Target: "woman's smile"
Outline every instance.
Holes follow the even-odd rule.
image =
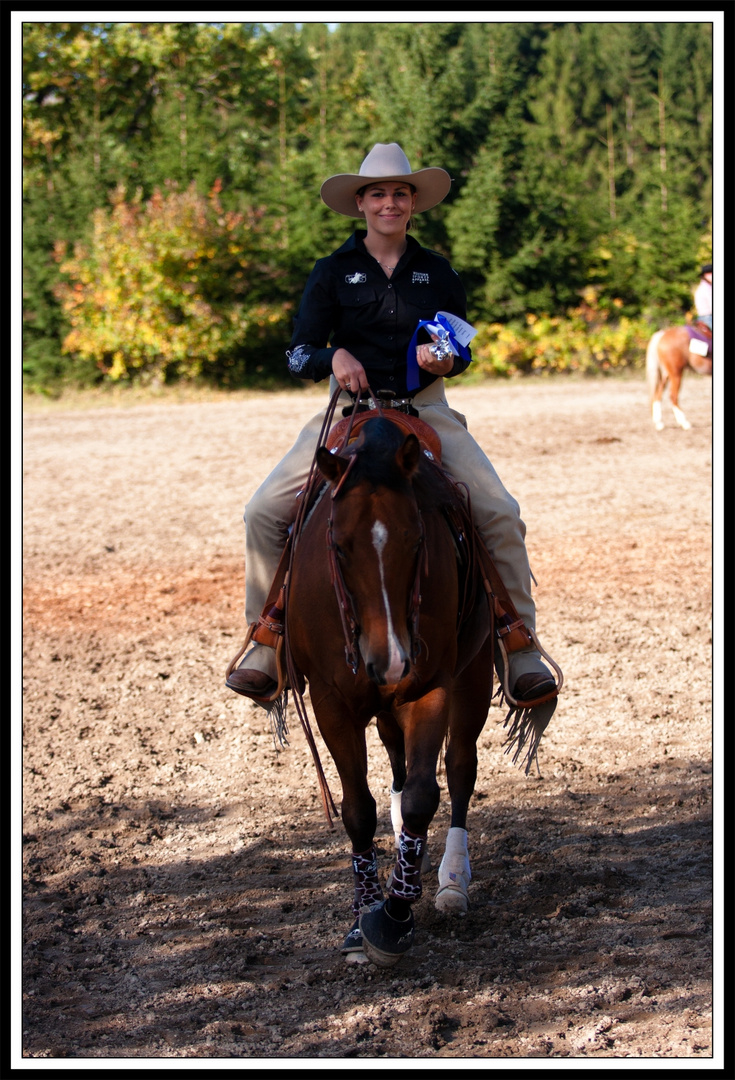
[[[367,186],[357,198],[358,209],[363,212],[368,226],[379,227],[393,227],[396,223],[407,224],[410,219],[415,201],[415,194],[410,185],[403,183],[386,183]]]

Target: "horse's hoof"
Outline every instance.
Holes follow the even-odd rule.
[[[360,964],[367,963],[368,959],[363,950],[363,941],[361,932],[359,928],[359,919],[356,919],[351,929],[345,938],[341,950],[341,952],[347,963],[355,963]]]
[[[454,913],[463,914],[467,912],[468,908],[468,896],[463,886],[464,885],[451,883],[440,888],[437,893],[435,899],[435,907],[437,911],[448,913]]]
[[[341,951],[349,961],[354,954],[362,953],[363,949],[363,944],[362,935],[359,926],[359,918],[357,918],[344,940]]]
[[[391,967],[406,953],[413,943],[414,937],[414,921],[413,914],[410,910],[408,918],[402,921],[394,919],[386,911],[384,903],[360,915],[359,928],[362,934],[362,943],[364,952],[368,960],[381,967]]]
[[[369,962],[367,957],[362,949],[358,951],[353,951],[345,954],[345,962],[352,964],[364,964]]]

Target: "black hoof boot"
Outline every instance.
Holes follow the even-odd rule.
[[[359,917],[359,929],[362,935],[362,947],[367,958],[379,967],[392,967],[408,950],[414,941],[414,918],[410,908],[407,919],[400,920],[390,916],[384,903],[364,913]]]

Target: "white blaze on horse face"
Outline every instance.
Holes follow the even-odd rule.
[[[393,626],[391,611],[385,583],[383,554],[388,538],[388,529],[381,521],[376,520],[371,531],[372,541],[378,557],[382,596],[386,612],[388,647],[388,670],[384,673],[387,683],[398,682],[402,678],[405,660]]]

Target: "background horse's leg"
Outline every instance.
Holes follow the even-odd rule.
[[[438,872],[439,886],[435,900],[436,910],[462,913],[467,911],[469,899],[468,890],[471,874],[468,848],[467,815],[470,800],[474,790],[477,772],[477,740],[485,724],[492,693],[492,666],[489,648],[484,648],[457,680],[452,700],[448,745],[445,757],[447,780],[451,802],[451,823],[448,831],[444,854]]]
[[[683,370],[672,372],[669,392],[671,405],[674,416],[680,427],[685,430],[689,430],[691,425],[687,418],[679,406],[678,401],[678,397],[683,374]]]
[[[646,359],[646,375],[653,423],[657,431],[661,431],[664,426],[662,419],[662,407],[661,402],[667,379],[667,375],[660,359],[659,344],[665,331],[657,331],[650,340],[647,348]]]

